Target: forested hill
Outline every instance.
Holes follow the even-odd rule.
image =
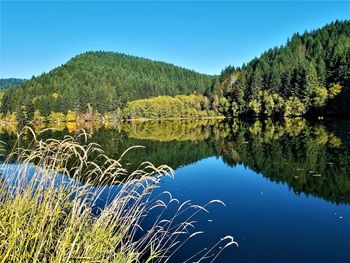
[[[63,65],[49,72],[33,78],[20,86],[6,91],[3,95],[1,109],[2,113],[13,112],[21,112],[25,111],[29,119],[32,119],[34,110],[40,110],[41,115],[48,116],[52,111],[66,113],[69,109],[78,112],[85,112],[89,107],[101,113],[113,111],[124,106],[129,101],[161,95],[175,95],[182,94],[203,93],[212,85],[214,77],[202,74],[167,63],[111,52],[88,52],[75,57]]]
[[[333,22],[319,29],[301,34],[295,33],[283,46],[270,49],[257,58],[238,68],[231,66],[226,68],[219,77],[202,74],[166,63],[112,52],[89,52],[76,56],[65,64],[49,72],[33,78],[14,88],[9,88],[0,92],[0,114],[10,120],[16,119],[21,121],[93,119],[101,113],[105,119],[126,118],[167,118],[186,117],[195,118],[221,115],[234,116],[242,115],[271,116],[299,116],[308,114],[315,116],[326,114],[350,115],[350,20]]]
[[[223,94],[229,101],[228,115],[250,114],[255,115],[297,115],[327,113],[350,115],[350,21],[336,21],[317,30],[300,34],[296,33],[284,46],[274,48],[269,50],[240,68],[229,67],[224,70],[215,86],[214,92]]]
[[[21,84],[25,81],[25,79],[11,78],[3,78],[1,79],[0,80],[0,90],[3,89],[4,89]]]

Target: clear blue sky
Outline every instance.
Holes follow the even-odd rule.
[[[121,2],[112,1],[106,2],[79,1],[73,2],[64,1],[54,2],[50,1],[32,2],[1,1],[1,20],[0,77],[16,77],[27,78],[52,69],[80,53],[91,50],[101,50],[116,51],[168,62],[205,73],[217,74],[229,64],[239,66],[271,47],[278,46],[285,43],[286,39],[295,32],[302,32],[320,27],[337,19],[350,19],[349,1],[312,1],[308,2],[300,1],[289,2],[285,1],[251,1],[245,2],[233,1],[219,2],[215,1],[171,2],[167,1]]]

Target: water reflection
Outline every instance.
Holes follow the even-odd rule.
[[[347,144],[349,132],[344,131],[344,122],[310,122],[303,119],[288,119],[277,121],[269,120],[253,120],[248,122],[236,119],[226,121],[210,119],[212,120],[198,120],[156,121],[96,124],[92,123],[84,123],[83,127],[92,135],[90,140],[101,145],[108,156],[117,157],[128,147],[136,145],[142,145],[146,148],[129,152],[123,160],[129,171],[135,170],[139,164],[146,160],[150,161],[156,165],[167,164],[175,169],[198,161],[211,156],[221,157],[225,163],[232,167],[243,165],[249,168],[274,182],[287,184],[292,191],[298,195],[302,193],[319,197],[337,203],[350,203],[350,163],[349,148]],[[62,138],[67,134],[73,134],[80,128],[74,123],[52,123],[45,126],[37,126],[33,127],[39,138]],[[7,154],[17,139],[16,134],[21,128],[17,126],[1,125],[0,130],[0,139],[8,144],[3,148]],[[31,142],[31,135],[28,131],[22,138],[20,143],[23,147]],[[338,125],[342,125],[341,132],[337,129]],[[39,133],[46,128],[54,129]]]
[[[350,166],[349,149],[342,145],[342,139],[331,131],[327,129],[325,125],[319,123],[315,124],[308,123],[304,120],[293,119],[277,124],[272,123],[270,119],[263,122],[257,121],[249,125],[241,122],[236,124],[228,140],[222,142],[219,148],[224,150],[220,154],[230,166],[235,166],[238,164],[242,164],[257,172],[261,173],[265,177],[272,181],[286,183],[297,194],[303,193],[321,197],[327,200],[339,203],[350,203],[350,179],[349,170]],[[236,142],[236,144],[227,144],[226,142]]]

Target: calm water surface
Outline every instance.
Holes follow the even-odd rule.
[[[134,145],[143,145],[147,148],[135,150],[129,153],[124,161],[130,171],[136,168],[141,162],[147,160],[159,165],[167,164],[175,169],[175,179],[165,178],[158,192],[169,191],[182,202],[191,199],[193,203],[204,204],[213,199],[219,199],[225,202],[226,208],[216,204],[209,207],[210,214],[203,213],[196,217],[198,230],[204,231],[205,235],[194,239],[185,246],[180,254],[174,257],[173,262],[181,262],[204,247],[210,247],[221,237],[232,234],[239,244],[239,248],[231,247],[224,251],[217,262],[350,262],[350,121],[334,121],[312,122],[301,119],[288,119],[283,121],[252,121],[246,122],[235,120],[228,122],[213,120],[191,121],[170,121],[116,124],[106,127],[86,126],[93,135],[91,140],[100,143],[109,156],[117,157],[128,147]],[[74,131],[76,127],[70,123],[68,127],[62,126],[59,131],[43,133],[42,137],[50,137],[61,138],[66,134]],[[15,141],[14,127],[2,127],[0,138],[10,144]]]

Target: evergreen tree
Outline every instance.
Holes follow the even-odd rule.
[[[234,92],[224,94],[231,103],[237,114],[237,109],[245,109],[240,114],[270,115],[274,114],[293,115],[299,115],[303,113],[325,113],[328,105],[335,104],[331,107],[333,113],[350,114],[350,107],[346,101],[350,100],[350,21],[337,21],[317,30],[301,34],[297,33],[283,46],[270,49],[259,57],[254,59],[240,69]],[[223,74],[219,77],[220,83],[227,83],[227,74]],[[294,107],[293,103],[299,106],[300,110]],[[342,110],[338,109],[338,105],[343,105]],[[228,116],[232,112],[227,112]],[[244,92],[242,94],[236,91]]]

